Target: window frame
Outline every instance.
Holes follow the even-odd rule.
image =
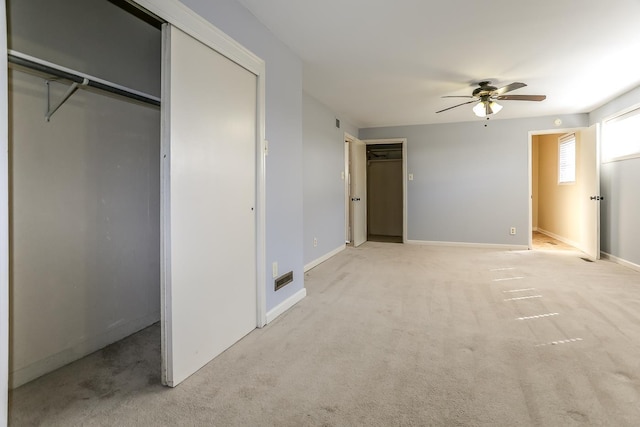
[[[558,185],[572,185],[576,184],[577,178],[577,139],[576,134],[573,132],[562,135],[558,139],[558,166],[557,181]],[[563,147],[570,143],[573,145],[572,154],[572,159],[570,159],[572,166],[573,172],[571,180],[563,180],[563,174],[562,176],[563,166]]]
[[[602,140],[600,150],[601,163],[608,163],[637,158],[640,158],[640,141],[634,152],[627,154],[606,157],[607,148],[606,150],[607,142],[607,127],[612,124],[628,119],[635,116],[640,116],[640,103],[633,106],[622,110],[602,120]],[[640,139],[640,125],[637,131]]]

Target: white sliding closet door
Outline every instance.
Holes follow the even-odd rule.
[[[162,306],[163,382],[171,387],[177,385],[256,327],[257,323],[256,266],[256,114],[257,76],[174,27],[166,25],[163,31],[163,59],[162,224],[162,275]]]

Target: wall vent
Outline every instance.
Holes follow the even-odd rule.
[[[288,284],[292,282],[293,282],[293,272],[291,271],[275,279],[275,291],[276,291]]]

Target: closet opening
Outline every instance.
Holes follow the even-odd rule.
[[[130,3],[123,1],[91,0],[7,0],[9,67],[9,106],[10,314],[9,376],[13,389],[155,324],[149,333],[157,337],[157,347],[149,346],[158,384],[160,379],[160,253],[160,144],[161,32],[156,18],[143,18],[119,7]]]
[[[367,240],[380,242],[403,243],[403,143],[383,143],[381,144],[367,144],[366,148],[367,164]]]

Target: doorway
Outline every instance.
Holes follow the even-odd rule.
[[[407,138],[397,138],[361,141],[345,132],[345,240],[348,245],[357,246],[367,240],[388,242],[407,243]]]
[[[367,168],[367,240],[380,242],[403,243],[403,192],[402,143],[390,143],[388,144],[370,144],[366,146]]]
[[[592,260],[599,259],[599,202],[598,125],[588,128],[568,129],[530,133],[530,205],[529,248],[534,249],[583,251]]]

